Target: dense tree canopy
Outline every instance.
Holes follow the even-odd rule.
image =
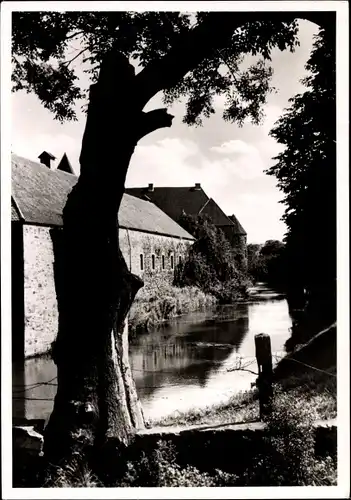
[[[221,94],[226,96],[226,106],[223,115],[224,119],[242,124],[247,117],[257,124],[262,117],[267,94],[271,91],[270,80],[273,71],[269,64],[271,51],[276,47],[293,51],[298,41],[297,37],[298,29],[296,15],[287,13],[200,12],[192,15],[185,13],[171,12],[14,12],[12,41],[13,57],[13,89],[34,92],[46,108],[53,112],[56,120],[76,119],[75,103],[86,96],[86,89],[80,87],[74,67],[77,61],[81,62],[85,72],[90,74],[92,82],[96,81],[100,63],[105,53],[114,48],[134,61],[143,69],[140,79],[159,71],[159,62],[163,60],[162,74],[157,75],[159,79],[159,90],[163,91],[165,104],[169,105],[179,98],[186,97],[186,114],[183,121],[189,124],[200,124],[203,118],[214,113],[213,100],[215,95]],[[240,65],[246,53],[256,56],[255,63],[246,68]],[[304,13],[301,17],[316,20],[318,13]]]
[[[335,30],[329,27],[328,31],[321,29],[315,38],[312,53],[306,65],[309,75],[302,81],[307,88],[305,92],[290,99],[290,107],[274,126],[271,134],[280,144],[284,145],[284,150],[275,158],[276,162],[268,171],[268,175],[273,175],[277,178],[279,187],[285,195],[283,202],[287,207],[283,218],[288,228],[286,239],[289,258],[290,280],[298,282],[307,290],[315,295],[335,293],[336,265],[336,104],[335,83],[336,79],[335,44]]]
[[[286,274],[287,269],[286,252],[285,244],[278,240],[267,240],[264,245],[254,244],[249,244],[247,249],[248,259],[248,270],[249,276],[254,282],[261,281],[273,286],[285,288],[287,276]]]

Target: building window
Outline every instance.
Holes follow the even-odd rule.
[[[165,257],[166,256],[162,255],[162,268],[164,271],[165,267]]]
[[[152,270],[155,270],[155,255],[152,255]]]
[[[143,271],[144,269],[144,258],[143,254],[140,254],[140,270]]]
[[[170,258],[171,258],[171,269],[174,269],[174,257],[172,254]]]
[[[182,263],[182,256],[179,256],[178,261],[179,265],[183,264]]]

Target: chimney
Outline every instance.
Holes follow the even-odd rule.
[[[51,164],[51,160],[55,160],[57,158],[50,153],[46,151],[44,151],[37,157],[40,159],[40,163],[44,164],[45,165],[50,169],[51,167],[50,162]]]
[[[147,191],[148,189],[148,192],[152,192],[154,191],[154,187],[153,183],[149,183],[148,187]]]
[[[199,191],[197,190],[201,190],[201,184],[199,183],[195,183],[195,185],[194,190]]]

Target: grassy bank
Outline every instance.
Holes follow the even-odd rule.
[[[50,487],[162,487],[245,486],[278,486],[335,485],[337,480],[336,456],[315,456],[313,436],[313,422],[317,419],[330,419],[336,417],[336,380],[317,372],[312,374],[283,379],[280,386],[275,387],[273,410],[267,421],[266,431],[262,438],[266,450],[263,457],[259,452],[250,458],[249,465],[239,474],[234,473],[236,468],[225,471],[217,469],[199,470],[192,464],[180,462],[177,450],[171,442],[160,441],[155,449],[146,449],[137,455],[131,457],[127,454],[117,465],[107,483],[92,473],[83,456],[66,467],[56,470],[43,486]],[[257,421],[259,416],[259,409],[256,389],[238,394],[225,404],[171,416],[160,420],[149,422],[153,426],[187,425],[202,424],[215,425],[244,422]],[[33,484],[37,472],[33,468],[26,472],[21,465],[17,473],[17,486],[42,486],[43,484]]]
[[[151,420],[147,423],[149,427],[158,426],[195,425],[205,424],[212,425],[217,425],[231,423],[240,423],[256,421],[259,419],[259,406],[257,389],[249,391],[242,392],[234,396],[227,402],[219,405],[206,407],[201,409],[197,409],[182,413],[178,412],[164,418]],[[336,388],[336,379],[323,374],[316,373],[290,377],[280,381],[276,388],[279,394],[280,390],[288,395],[293,400],[301,404],[315,414],[317,419],[331,419],[336,417],[337,411]]]
[[[140,290],[133,304],[129,314],[129,327],[131,335],[139,330],[147,331],[159,324],[172,319],[178,316],[192,312],[204,310],[215,305],[217,302],[214,296],[206,294],[196,287],[175,287],[164,284],[158,287],[147,286]]]
[[[178,450],[171,441],[158,441],[156,448],[146,449],[132,458],[127,456],[121,468],[116,468],[116,476],[107,484],[96,478],[84,464],[79,462],[66,470],[61,469],[50,487],[101,487],[106,486],[129,487],[191,487],[256,486],[325,486],[337,484],[337,470],[336,457],[327,455],[315,455],[313,423],[317,418],[331,418],[335,411],[330,402],[326,405],[326,394],[320,394],[318,399],[310,397],[307,405],[307,399],[297,392],[296,388],[286,391],[276,389],[272,413],[266,420],[266,430],[262,437],[264,447],[251,457],[239,474],[230,465],[229,459],[227,471],[216,469],[201,470],[192,464],[185,464],[179,460]],[[258,409],[254,390],[234,398],[229,404],[207,410],[197,414],[178,416],[176,421],[164,420],[162,424],[221,423],[236,420],[256,420]]]

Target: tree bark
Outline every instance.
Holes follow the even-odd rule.
[[[155,110],[146,114],[134,102],[136,89],[134,68],[124,56],[115,53],[107,55],[101,66],[98,83],[91,86],[89,106],[80,159],[81,173],[77,183],[69,195],[63,213],[60,277],[62,294],[58,297],[59,313],[59,329],[53,352],[58,374],[58,388],[53,410],[45,431],[44,455],[48,462],[55,465],[71,463],[77,456],[96,455],[97,450],[114,449],[117,453],[128,444],[135,430],[144,426],[144,419],[129,365],[126,317],[137,292],[143,284],[141,279],[129,271],[119,247],[118,228],[118,212],[124,191],[124,184],[131,156],[139,139],[157,128],[170,126],[173,118],[166,110]]]

